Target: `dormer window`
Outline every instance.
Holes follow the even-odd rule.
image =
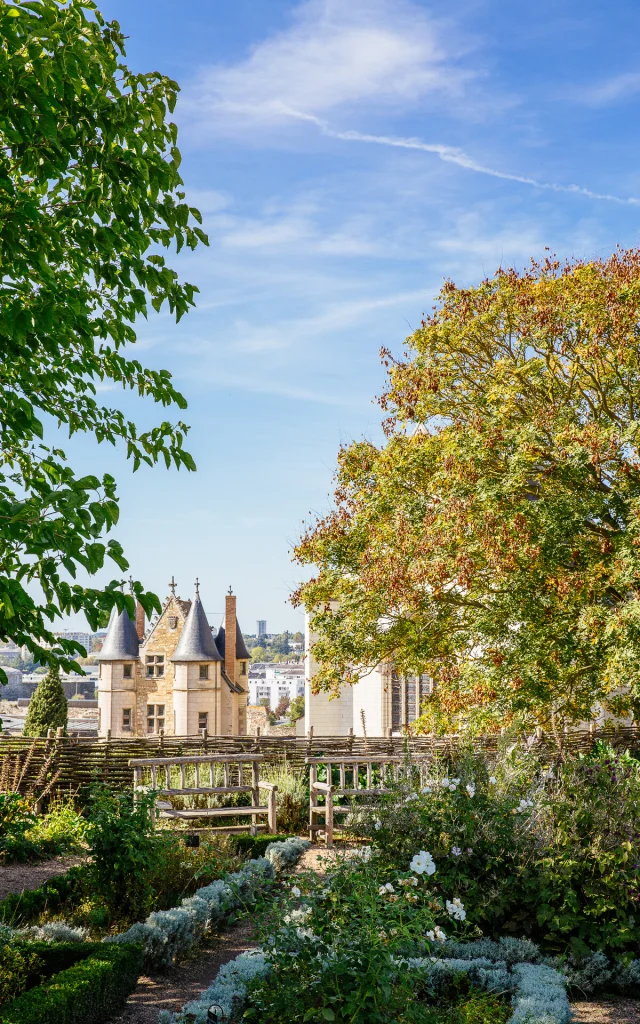
[[[209,664],[199,664],[199,679],[209,679]]]
[[[133,675],[133,665],[129,663],[123,665],[123,678],[127,679],[131,679]]]

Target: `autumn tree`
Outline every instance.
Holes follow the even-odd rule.
[[[83,611],[92,629],[104,624],[113,605],[133,607],[136,596],[148,612],[161,608],[156,597],[134,582],[132,597],[118,588],[128,565],[119,542],[104,537],[118,521],[116,486],[110,474],[79,476],[68,463],[60,444],[63,431],[91,433],[98,442],[122,445],[135,470],[141,463],[196,468],[183,446],[186,425],[165,420],[142,431],[119,410],[102,403],[100,396],[115,388],[130,389],[162,406],[187,407],[167,371],[146,369],[131,354],[137,318],[165,307],[179,319],[193,304],[194,286],[181,282],[165,262],[161,249],[206,243],[198,212],[186,204],[179,169],[176,126],[170,120],[179,87],[159,72],[136,74],[124,62],[124,37],[116,22],[106,23],[91,0],[0,0],[0,638],[27,646],[39,662],[71,669],[80,644],[53,636],[50,623],[61,614]],[[74,583],[78,568],[92,576],[110,559],[119,578],[102,590]]]
[[[640,699],[640,250],[618,251],[607,261],[533,262],[526,271],[504,270],[471,289],[445,284],[438,303],[409,340],[407,354],[397,361],[387,352],[388,387],[381,401],[387,415],[385,444],[358,441],[340,450],[334,509],[311,525],[296,549],[298,561],[318,567],[314,578],[300,588],[296,599],[313,610],[320,688],[335,689],[384,659],[392,659],[400,672],[430,672],[436,689],[421,722],[423,727],[489,729],[511,723],[520,726],[571,723],[590,718],[598,704],[619,715],[637,709]]]

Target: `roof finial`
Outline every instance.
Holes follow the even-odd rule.
[[[134,593],[134,589],[133,584],[134,583],[132,574],[129,577],[129,585],[130,593],[132,594]]]
[[[199,592],[199,580],[200,579],[196,578],[195,585],[195,591],[197,595]]]
[[[229,587],[228,593],[230,596],[233,595],[233,591],[231,585]]]
[[[172,596],[175,596],[175,589],[177,584],[172,573],[172,578],[168,586],[171,590],[172,594]]]

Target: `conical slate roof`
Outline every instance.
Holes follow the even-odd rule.
[[[97,655],[97,661],[110,661],[133,660],[139,658],[139,641],[135,624],[129,616],[125,608],[119,614],[115,608],[101,651]]]
[[[183,628],[179,642],[174,654],[170,659],[173,662],[193,662],[220,661],[221,657],[219,653],[198,592],[196,592],[193,602]]]
[[[236,620],[236,660],[245,659],[249,660],[251,656],[248,651],[237,619]],[[225,646],[225,628],[221,626],[216,637],[216,645],[223,659],[224,658]]]

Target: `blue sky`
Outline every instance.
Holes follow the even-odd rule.
[[[229,583],[237,594],[241,625],[253,632],[256,618],[267,618],[270,631],[301,628],[302,617],[286,601],[300,574],[288,554],[308,513],[327,509],[338,445],[363,435],[379,439],[379,411],[372,399],[383,387],[379,347],[400,351],[447,276],[462,284],[477,281],[501,264],[522,265],[548,247],[562,256],[605,256],[617,245],[636,246],[640,221],[640,170],[638,133],[640,5],[621,0],[612,6],[589,0],[524,4],[411,0],[101,0],[102,14],[118,20],[128,37],[127,61],[134,70],[160,70],[178,80],[182,90],[176,114],[188,197],[203,213],[211,247],[173,259],[174,266],[200,289],[197,309],[177,326],[163,314],[140,325],[138,355],[151,366],[169,368],[188,401],[189,445],[198,465],[197,475],[145,469],[133,476],[124,458],[85,440],[66,445],[78,469],[116,472],[122,512],[118,531],[136,576],[162,596],[173,572],[185,598],[199,575],[206,608],[217,621]],[[154,410],[122,399],[120,404],[143,422],[154,422]]]

